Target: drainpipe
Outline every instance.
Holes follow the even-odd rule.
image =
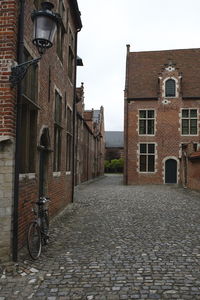
[[[129,122],[128,115],[129,111],[128,95],[128,78],[128,63],[130,48],[130,44],[126,45],[127,49],[126,64],[126,69],[125,82],[124,99],[124,105],[126,116],[125,114],[124,125],[124,130],[125,136],[124,145],[126,150],[124,154],[125,154],[125,173],[124,184],[128,185],[128,130]]]
[[[72,146],[72,202],[74,202],[74,196],[75,178],[75,143],[76,125],[76,84],[77,66],[77,40],[78,32],[82,29],[77,29],[75,36],[75,49],[74,66],[74,81],[73,94],[73,129]]]
[[[17,93],[16,116],[16,136],[15,155],[15,159],[14,182],[14,187],[13,220],[13,225],[12,254],[12,258],[15,263],[18,259],[18,213],[19,191],[19,175],[20,141],[20,134],[21,112],[21,104],[22,86],[21,82],[19,83],[18,84]],[[25,0],[20,0],[20,6],[18,28],[18,47],[17,52],[18,60],[18,64],[20,64],[24,62],[24,18]]]

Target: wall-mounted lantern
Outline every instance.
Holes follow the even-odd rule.
[[[33,11],[31,15],[33,22],[34,30],[32,43],[37,47],[40,57],[23,63],[18,65],[11,68],[10,80],[13,86],[19,83],[24,77],[30,65],[37,64],[43,54],[45,53],[46,49],[53,47],[53,41],[56,31],[61,19],[60,15],[52,11],[54,7],[53,3],[47,2],[41,2],[41,9],[37,11]]]

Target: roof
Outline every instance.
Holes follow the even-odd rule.
[[[124,146],[124,133],[121,131],[106,131],[105,134],[105,146],[108,148],[123,148]]]
[[[127,74],[128,78],[127,83],[128,90],[127,97],[130,98],[153,98],[158,97],[158,79],[159,75],[162,71],[165,65],[172,61],[176,68],[182,75],[182,89],[183,97],[200,97],[200,48],[196,49],[168,50],[158,51],[136,52],[128,52],[128,62]]]
[[[77,0],[71,0],[70,3],[72,6],[74,18],[75,19],[76,29],[79,30],[82,28],[81,13],[80,13],[78,5]]]
[[[196,159],[200,159],[200,151],[195,151],[197,152],[193,152],[190,156],[189,158],[192,160]]]

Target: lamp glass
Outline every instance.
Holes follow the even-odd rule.
[[[37,16],[34,20],[34,34],[33,43],[37,45],[38,44],[43,44],[45,48],[49,48],[52,46],[57,26],[55,21],[51,17],[45,16],[39,15],[41,16]]]

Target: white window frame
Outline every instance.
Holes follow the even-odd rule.
[[[163,84],[163,98],[170,99],[177,98],[179,96],[178,93],[178,82],[177,78],[173,77],[168,77],[164,79]],[[169,81],[167,80],[171,79],[175,81],[175,96],[170,96],[172,97],[166,96],[166,81]]]
[[[156,110],[154,109],[139,109],[138,112],[138,135],[141,136],[155,136],[155,131],[156,115]],[[153,129],[154,133],[152,134],[147,134],[149,133],[144,134],[140,133],[140,120],[146,120],[146,133],[148,130],[148,120],[153,120],[154,122],[154,127]],[[147,113],[147,117],[145,118],[140,118],[140,112],[142,111],[146,111]],[[148,118],[148,111],[153,111],[154,113],[154,118]]]
[[[138,143],[138,172],[142,174],[155,174],[156,172],[156,165],[157,149],[157,144],[153,142],[142,142]],[[150,155],[154,155],[154,171],[140,171],[140,155],[146,155],[146,156]],[[142,144],[147,144],[145,145],[153,144],[154,146],[154,153],[140,153],[140,145]],[[147,163],[147,168],[145,169],[148,169],[148,160]]]
[[[180,119],[181,129],[180,127],[181,132],[181,136],[198,136],[199,134],[199,112],[198,108],[193,108],[189,107],[191,108],[182,108],[181,110]],[[190,117],[190,113],[188,118],[184,117],[183,119],[182,115],[182,111],[184,110],[190,110],[188,111],[195,110],[197,111],[197,116],[195,119],[194,117],[192,118]],[[182,120],[184,119],[188,119],[189,121],[189,133],[187,134],[183,134],[182,131]],[[190,125],[190,120],[193,119],[197,120],[197,133],[195,134],[190,134],[190,130],[191,126]]]

